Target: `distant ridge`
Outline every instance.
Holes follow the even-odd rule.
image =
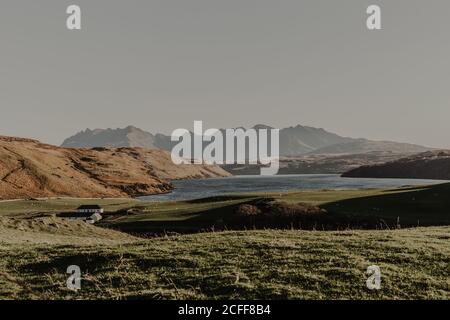
[[[151,149],[156,148],[154,144],[154,137],[152,134],[142,130],[133,126],[129,126],[122,129],[96,129],[94,130],[86,129],[67,139],[63,142],[62,147],[75,148],[111,147],[141,147]]]
[[[343,137],[333,133],[329,132],[322,128],[317,128],[306,126],[299,125],[280,129],[280,156],[296,156],[308,154],[356,154],[370,152],[390,152],[410,154],[424,152],[432,149],[425,147],[412,144],[387,141],[373,141],[365,139],[356,139],[348,137]],[[68,138],[63,142],[62,147],[73,148],[116,147],[140,147],[150,149],[160,149],[170,151],[174,144],[168,135],[160,134],[154,134],[132,126],[121,129],[97,129],[93,130],[87,129],[78,133],[73,136]],[[262,124],[258,124],[253,127],[257,130],[266,129],[271,129],[272,127]]]
[[[434,151],[429,151],[382,164],[377,165],[363,166],[349,171],[343,174],[343,177],[385,178],[425,179],[450,180],[450,150],[436,150]]]
[[[375,152],[385,152],[387,151],[395,153],[410,154],[418,153],[428,151],[431,149],[429,148],[418,145],[406,143],[401,143],[389,141],[373,141],[365,139],[353,139],[349,142],[346,142],[333,145],[315,150],[310,154],[349,154]]]
[[[353,140],[352,138],[343,137],[320,128],[316,128],[307,126],[296,125],[298,126],[285,128],[280,130],[280,154],[284,156],[293,156],[305,154],[316,150],[338,144],[349,142]]]

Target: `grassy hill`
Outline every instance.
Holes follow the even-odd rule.
[[[330,190],[293,192],[277,194],[251,194],[176,202],[152,203],[126,199],[58,199],[0,202],[0,298],[15,299],[234,299],[450,299],[450,255],[449,184],[387,190]],[[255,216],[239,217],[239,224],[230,225],[235,231],[217,231],[235,220],[236,209],[243,205],[254,206],[269,203],[275,211],[282,207],[289,214],[294,207],[294,216],[288,214],[286,222],[293,217],[304,224],[300,225],[280,224],[277,228],[265,229],[265,223],[258,225]],[[65,210],[73,210],[81,203],[95,203],[103,205],[107,211],[101,227],[55,217],[53,213]],[[82,271],[82,290],[76,293],[66,288],[66,270],[69,265],[79,265]],[[372,291],[366,288],[367,267],[375,264],[382,269],[382,290]],[[341,231],[324,231],[320,228],[331,221]],[[297,216],[297,209],[321,208],[309,215],[303,211]],[[404,229],[408,224],[417,225],[417,220],[426,227]],[[137,236],[156,232],[160,237],[144,238]],[[362,226],[362,221],[369,230],[349,230]],[[313,229],[307,223],[309,218],[316,222]],[[128,231],[124,233],[110,228]]]
[[[34,244],[0,243],[0,297],[18,299],[134,299],[138,298],[159,299],[355,299],[450,299],[450,227],[424,228],[384,231],[350,231],[334,232],[312,231],[278,231],[274,230],[208,233],[157,238],[135,242],[125,241],[121,244],[99,243],[93,245],[77,244],[77,239],[71,244],[42,244],[37,237]],[[80,266],[82,271],[82,289],[76,293],[66,288],[66,267],[74,264]],[[366,288],[367,267],[374,264],[381,268],[382,278],[381,290],[371,291]]]
[[[86,199],[64,198],[32,200],[0,201],[0,216],[19,218],[53,214],[63,211],[72,211],[81,204],[100,204],[106,209],[105,219],[101,222],[101,226],[134,233],[164,233],[169,232],[188,233],[208,230],[247,229],[274,227],[280,228],[323,229],[335,230],[351,228],[380,229],[403,227],[450,225],[450,183],[430,186],[408,187],[393,189],[348,190],[317,190],[281,193],[245,194],[175,202],[148,202],[131,199]],[[322,214],[310,216],[300,214],[292,219],[279,219],[281,224],[275,225],[263,219],[242,219],[234,214],[241,204],[253,204],[268,200],[288,206],[300,203],[318,207],[326,211]]]
[[[195,232],[208,230],[247,229],[271,227],[284,228],[328,229],[332,230],[348,228],[362,228],[369,229],[420,226],[429,226],[450,225],[450,196],[450,183],[440,185],[381,190],[327,190],[280,193],[236,195],[225,197],[218,197],[189,201],[158,203],[141,203],[126,211],[111,215],[101,223],[105,226],[115,228],[125,231],[143,233],[180,232]],[[274,224],[273,219],[269,221],[265,218],[244,219],[235,216],[235,212],[241,204],[254,204],[268,199],[287,205],[291,204],[304,203],[322,208],[327,212],[319,215],[299,215],[286,218],[275,217],[278,223]]]

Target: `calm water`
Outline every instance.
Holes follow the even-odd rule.
[[[360,178],[343,178],[338,175],[323,174],[317,175],[292,175],[270,176],[265,177],[259,176],[239,176],[215,179],[187,180],[173,181],[175,188],[173,192],[166,194],[141,197],[141,199],[151,201],[189,200],[207,197],[227,194],[253,192],[278,192],[293,190],[310,189],[337,189],[384,188],[442,183],[444,181],[436,180],[402,179],[382,179]]]

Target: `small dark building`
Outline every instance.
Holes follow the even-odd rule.
[[[64,212],[59,214],[58,216],[62,218],[65,218],[71,220],[80,220],[93,224],[103,218],[101,214],[104,212],[104,209],[98,205],[82,205],[78,207],[76,212]]]
[[[82,205],[77,208],[77,212],[80,213],[98,213],[100,214],[104,212],[104,209],[98,205]]]

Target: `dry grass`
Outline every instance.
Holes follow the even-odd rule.
[[[356,231],[336,232],[302,231],[255,231],[210,233],[158,238],[129,243],[115,244],[78,245],[75,237],[72,245],[17,244],[0,244],[0,297],[15,299],[131,299],[139,298],[156,299],[390,299],[450,299],[450,227],[425,228],[385,231]],[[66,268],[73,264],[80,265],[82,272],[82,290],[75,293],[66,288]],[[366,288],[366,268],[373,264],[380,266],[382,273],[382,288],[378,291],[371,291]]]

